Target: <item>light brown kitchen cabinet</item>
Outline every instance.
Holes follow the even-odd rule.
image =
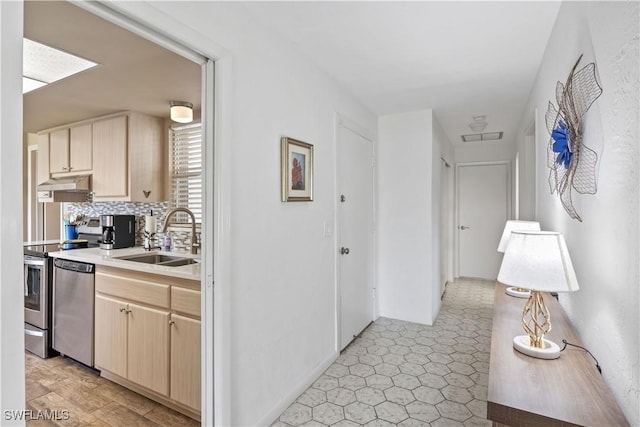
[[[201,321],[176,314],[171,314],[171,355],[170,382],[171,398],[195,410],[200,412],[200,381],[201,377],[200,354],[200,339]]]
[[[93,154],[95,166],[93,171],[92,184],[94,199],[101,198],[118,198],[127,197],[128,191],[127,122],[127,116],[122,116],[104,120],[93,123]]]
[[[59,130],[50,132],[49,137],[49,145],[50,149],[49,166],[51,174],[68,172],[69,160],[69,128]]]
[[[151,308],[114,298],[110,298],[100,295],[96,295],[95,310],[95,365],[163,395],[167,396],[169,384],[168,378],[169,358],[168,346],[169,342],[169,312]]]
[[[200,399],[201,394],[200,381],[200,357],[201,341],[200,334],[201,326],[200,315],[201,293],[197,290],[172,286],[171,293],[171,363],[170,392],[171,398],[199,412],[201,404]]]
[[[167,350],[169,346],[169,319],[170,315],[168,311],[154,309],[131,303],[128,309],[128,357],[127,361],[128,379],[163,395],[168,395],[169,354]]]
[[[94,362],[95,366],[100,367],[123,377],[127,377],[127,356],[128,352],[127,345],[127,317],[125,312],[127,308],[127,303],[123,301],[107,297],[100,295],[96,295],[95,302],[95,311]]]
[[[92,146],[92,124],[86,124],[78,126],[71,127],[69,131],[69,172],[74,173],[89,173],[92,169]]]
[[[135,112],[130,112],[125,114],[93,122],[93,184],[94,200],[107,201],[162,201],[164,197],[164,141],[162,119]]]
[[[95,367],[100,369],[102,376],[197,419],[200,414],[200,389],[201,385],[200,368],[200,282],[97,265],[95,277]]]
[[[79,175],[92,175],[92,188],[94,201],[117,201],[156,202],[165,200],[165,179],[166,161],[164,128],[162,119],[131,111],[118,113],[56,127],[38,132],[38,184],[44,182],[51,178]]]
[[[49,133],[50,146],[49,157],[49,166],[51,174],[60,174],[60,176],[74,175],[91,173],[92,165],[92,128],[91,123],[79,126],[54,130]]]

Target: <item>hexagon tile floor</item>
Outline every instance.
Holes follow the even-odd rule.
[[[379,318],[345,349],[339,357],[278,419],[272,426],[386,426],[390,425],[409,426],[492,426],[486,418],[486,403],[494,291],[494,283],[489,281],[459,279],[447,286],[441,311],[433,326],[429,326],[385,318]]]

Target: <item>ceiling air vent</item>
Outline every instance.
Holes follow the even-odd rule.
[[[503,136],[503,132],[487,132],[489,133],[469,134],[465,135],[461,135],[462,142],[476,142],[487,141],[500,140]]]

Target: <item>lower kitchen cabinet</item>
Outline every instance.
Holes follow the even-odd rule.
[[[96,266],[95,285],[95,366],[102,371],[103,376],[193,417],[199,417],[201,380],[200,359],[201,346],[200,333],[200,295],[198,282],[101,266]]]
[[[95,305],[95,365],[163,395],[168,395],[169,341],[169,312],[150,308],[120,300],[97,295]]]
[[[157,310],[134,304],[129,304],[128,321],[128,357],[127,361],[128,373],[128,379],[163,395],[168,395],[169,341],[169,312]]]
[[[191,319],[177,314],[171,314],[171,398],[200,412],[200,383],[201,379],[200,358],[200,336],[201,324],[200,320]]]
[[[128,320],[125,312],[127,303],[117,300],[96,294],[95,303],[94,362],[95,366],[105,369],[119,376],[126,377],[127,369],[127,326]]]

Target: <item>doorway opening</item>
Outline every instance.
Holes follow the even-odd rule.
[[[212,59],[225,54],[221,51],[207,57],[201,54],[207,49],[196,49],[175,41],[169,35],[161,34],[142,23],[142,15],[138,16],[139,21],[98,2],[79,2],[74,4],[103,19],[169,50],[199,65],[201,71],[198,79],[200,88],[202,125],[203,129],[203,209],[202,229],[201,304],[201,314],[202,324],[200,329],[201,341],[201,380],[202,424],[213,425],[215,408],[220,412],[220,403],[214,400],[214,371],[222,371],[220,367],[215,368],[214,361],[221,364],[221,358],[214,358],[214,339],[222,339],[219,333],[214,336],[213,309],[213,277],[214,265],[218,265],[218,260],[225,255],[224,250],[214,253],[213,247],[221,248],[222,233],[214,234],[215,224],[220,221],[223,203],[214,204],[214,196],[220,201],[225,196],[218,191],[221,186],[221,179],[214,180],[214,176],[219,170],[214,161],[221,162],[222,156],[214,156],[214,152],[220,148],[214,144],[214,134],[222,131],[220,126],[214,127],[214,105],[217,105],[214,96],[214,63]],[[223,267],[216,271],[221,277],[225,272]],[[224,423],[223,416],[218,422]],[[222,305],[222,299],[218,299],[218,303]]]
[[[494,162],[456,164],[457,200],[457,270],[456,277],[465,277],[495,280],[500,266],[500,259],[497,248],[506,220],[511,218],[512,207],[511,178],[511,162],[507,161]]]

